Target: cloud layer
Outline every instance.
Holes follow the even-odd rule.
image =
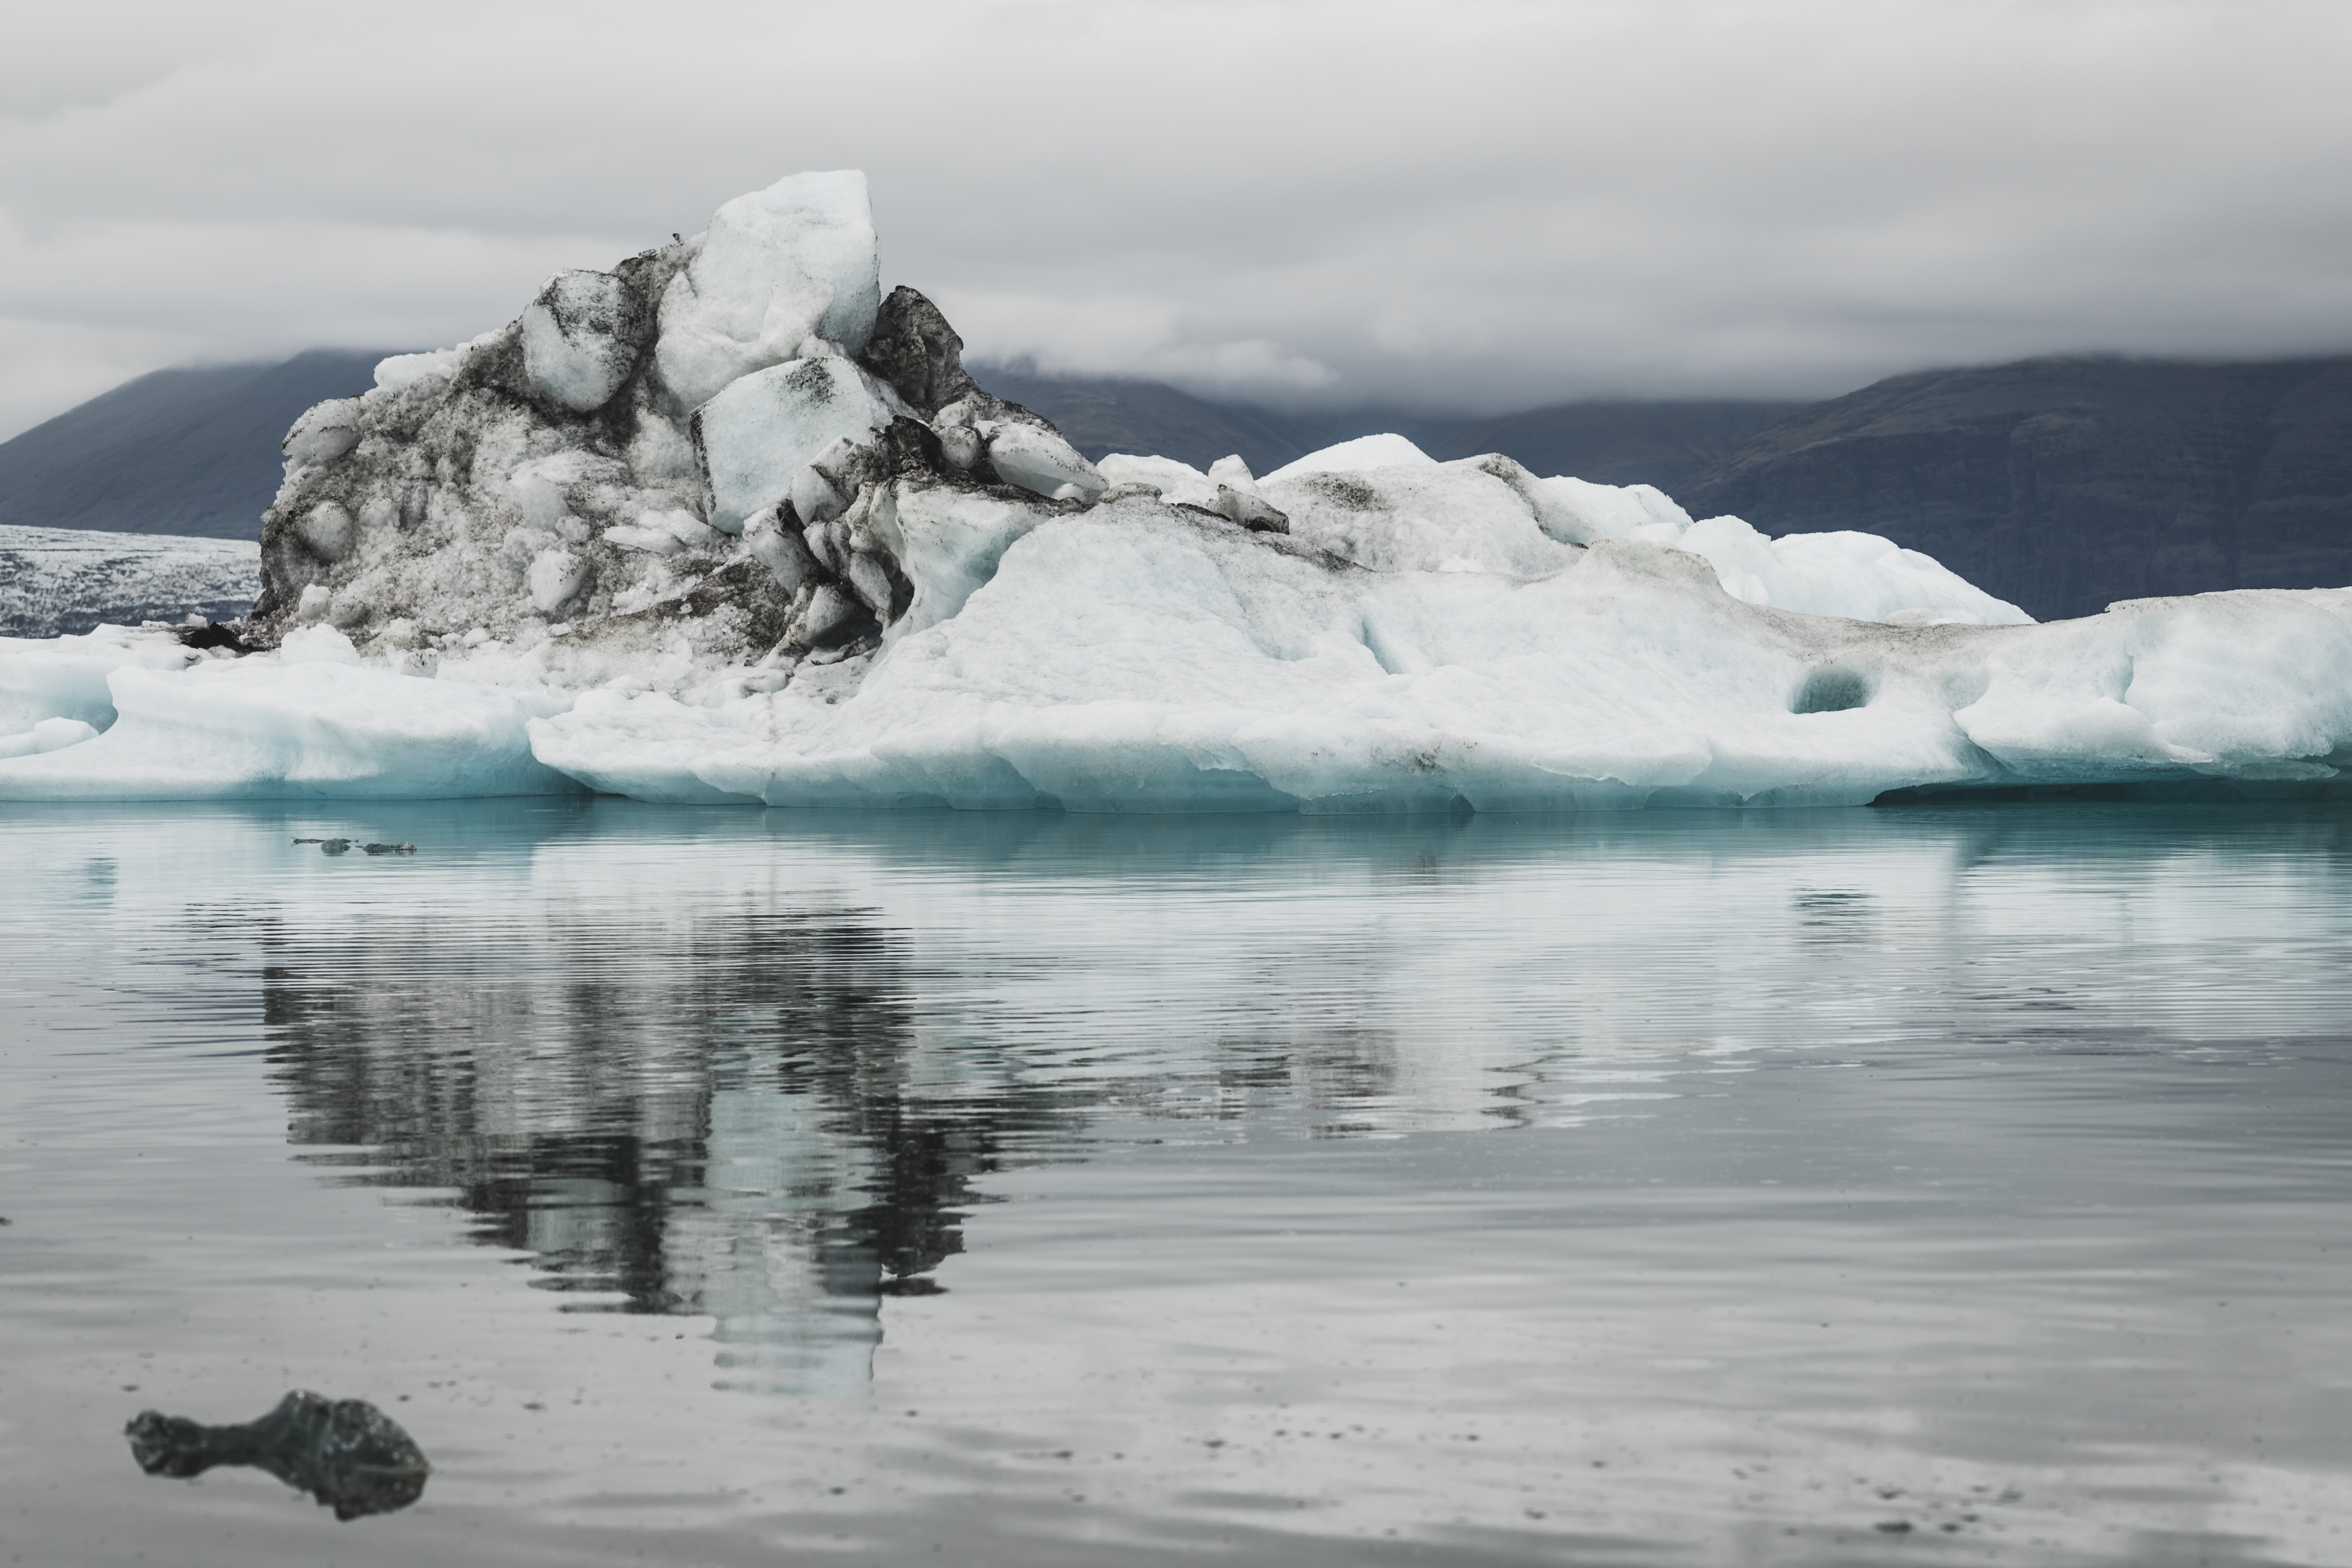
[[[0,437],[146,368],[194,359],[262,357],[320,344],[414,346],[458,341],[510,318],[548,271],[611,261],[704,221],[719,202],[797,169],[860,165],[873,177],[887,282],[911,281],[940,300],[979,358],[1031,358],[1048,370],[1140,374],[1267,402],[1391,400],[1486,410],[1580,395],[1822,395],[1902,369],[2072,350],[2258,356],[2352,347],[2352,187],[2340,164],[2352,138],[2352,10],[2338,4],[2046,1],[1559,4],[1178,0],[830,5],[418,3],[362,9],[223,1],[213,5],[47,7],[0,61]]]

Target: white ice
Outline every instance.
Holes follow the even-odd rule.
[[[1112,453],[1103,458],[1096,467],[1110,486],[1144,484],[1160,491],[1165,502],[1189,504],[1213,510],[1217,499],[1217,484],[1198,469],[1177,459],[1153,456]]]
[[[445,655],[432,678],[363,658],[330,625],[305,627],[276,655],[204,658],[160,631],[0,643],[0,692],[12,736],[47,718],[74,718],[106,733],[0,762],[0,798],[131,798],[246,794],[471,795],[589,786],[651,798],[824,805],[1061,806],[1100,811],[1487,809],[1857,803],[1906,785],[2224,779],[2254,792],[2325,785],[2352,763],[2352,590],[2234,593],[2126,604],[2083,621],[1982,626],[1934,563],[1856,534],[1763,542],[1733,519],[1675,525],[1681,548],[1625,533],[1582,547],[1556,538],[1500,463],[1486,460],[1309,473],[1260,488],[1293,518],[1291,537],[1259,535],[1135,491],[1076,511],[900,480],[870,520],[918,590],[880,653],[770,682],[698,666],[686,645],[631,665],[566,659],[560,637]],[[1727,590],[1726,570],[1779,574],[1771,587],[1847,614],[1790,609]],[[1931,607],[1894,624],[1873,613],[1906,594]]]
[[[1303,458],[1255,482],[1251,490],[1287,514],[1294,536],[1377,570],[1487,571],[1528,576],[1564,568],[1583,544],[1622,537],[1677,548],[1707,560],[1727,593],[1748,603],[1868,620],[1901,617],[1900,624],[2016,625],[2031,620],[2018,607],[1992,598],[1927,556],[1874,535],[1843,532],[1766,538],[1738,518],[1722,517],[1697,522],[1654,486],[1608,487],[1570,478],[1540,479],[1507,458],[1486,457],[1438,464],[1397,435],[1358,438]],[[1163,499],[1216,510],[1219,478],[1166,458],[1112,455],[1099,468],[1114,484],[1146,483],[1161,490]],[[1244,469],[1223,471],[1224,479],[1250,485]]]
[[[165,634],[102,629],[66,648],[0,638],[0,699],[18,701],[46,687],[99,721],[78,742],[1,760],[0,798],[139,800],[289,795],[403,798],[558,793],[580,787],[532,756],[526,722],[563,710],[568,700],[545,690],[424,679],[364,666],[346,638],[328,626],[291,633],[278,653],[217,660],[189,653]]]
[[[95,738],[100,732],[95,726],[77,719],[56,717],[39,721],[30,729],[16,734],[0,735],[0,759],[49,752]]]
[[[764,190],[730,201],[714,216],[695,260],[672,281],[660,300],[657,367],[682,410],[699,405],[741,375],[790,360],[824,353],[855,354],[871,335],[879,302],[878,259],[866,176],[858,170],[793,175]]]
[[[1499,454],[1440,463],[1394,434],[1342,443],[1255,479],[1237,456],[1207,469],[1145,454],[1087,462],[1056,435],[981,399],[939,410],[934,426],[960,473],[986,450],[1002,486],[887,465],[865,445],[908,405],[848,357],[874,331],[878,273],[863,175],[800,175],[720,208],[706,235],[640,260],[667,281],[653,316],[609,274],[559,274],[517,325],[457,349],[385,361],[373,393],[311,409],[289,434],[276,539],[313,562],[273,652],[190,648],[169,625],[0,641],[0,799],[477,795],[598,788],[656,800],[1107,811],[1384,811],[1857,804],[1905,786],[2214,781],[2242,793],[2315,792],[2352,783],[2352,589],[2232,593],[2122,604],[2091,618],[2039,626],[1925,556],[1858,531],[1766,538],[1738,517],[1695,520],[1658,489],[1539,476]],[[545,419],[467,372],[517,349],[535,396],[575,411],[631,387],[626,438],[601,446],[591,421]],[[446,455],[433,469],[404,432],[432,426]],[[827,644],[821,628],[884,625],[877,638]]]
[[[1258,482],[1263,485],[1319,472],[1346,471],[1402,466],[1426,466],[1434,461],[1405,437],[1391,433],[1370,435],[1339,443],[1301,458],[1265,475]]]
[[[983,421],[976,427],[985,441],[989,459],[1000,477],[1007,482],[1048,497],[1093,499],[1108,488],[1105,477],[1056,433],[1024,423]]]
[[[75,720],[102,729],[113,722],[115,712],[108,681],[115,672],[126,669],[181,670],[202,656],[183,647],[174,635],[103,625],[88,634],[41,639],[0,637],[0,738],[30,733],[41,721],[57,718]]]
[[[848,360],[830,356],[792,360],[740,377],[714,395],[693,415],[692,434],[704,468],[709,523],[724,532],[740,534],[746,521],[786,496],[803,468],[843,437],[862,442],[891,419],[898,400],[868,374]]]
[[[625,331],[631,304],[624,283],[609,273],[573,269],[551,278],[520,319],[526,376],[542,397],[578,413],[600,408],[614,395],[634,368],[638,345]]]
[[[751,800],[791,805],[1061,806],[1100,811],[1442,809],[1459,798],[1480,809],[1858,803],[1905,785],[2214,777],[2256,785],[2333,779],[2352,748],[2352,591],[2234,594],[2127,605],[2091,620],[2041,626],[1900,628],[1762,608],[1730,597],[1701,559],[1639,541],[1605,542],[1555,574],[1526,581],[1490,572],[1350,571],[1141,500],[1118,500],[1024,535],[960,615],[897,641],[853,692],[787,690],[700,707],[657,694],[594,693],[531,730],[539,756],[602,787],[663,799]]]

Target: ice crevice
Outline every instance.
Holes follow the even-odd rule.
[[[260,597],[236,624],[101,628],[76,638],[0,638],[0,798],[85,800],[258,795],[467,795],[596,789],[656,801],[986,809],[1363,812],[1858,804],[1895,792],[2089,784],[2191,785],[2251,795],[2335,793],[2352,762],[2352,589],[2238,592],[2121,604],[2084,620],[2039,625],[1924,556],[1860,531],[1766,537],[1736,517],[1693,519],[1660,490],[1537,475],[1502,454],[1438,463],[1393,434],[1349,441],[1257,477],[1236,457],[1202,469],[1150,453],[1085,459],[1049,421],[981,387],[941,312],[912,288],[885,291],[864,175],[799,174],[719,207],[706,232],[597,269],[557,273],[508,325],[452,349],[385,360],[370,393],[310,409],[286,436],[284,481],[263,522]]]

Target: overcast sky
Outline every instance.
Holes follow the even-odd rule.
[[[549,271],[613,261],[704,222],[719,202],[799,169],[860,166],[871,175],[886,284],[911,282],[940,300],[976,356],[1171,380],[1213,395],[1502,408],[1586,395],[1827,395],[1900,370],[2078,349],[2252,357],[2352,348],[2352,5],[2337,0],[1551,4],[1218,3],[614,4],[335,5],[176,2],[42,7],[11,16],[0,94],[0,437],[152,367],[337,345],[417,347],[457,342],[511,319]]]

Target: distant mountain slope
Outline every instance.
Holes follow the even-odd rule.
[[[1850,528],[1879,533],[1932,555],[1979,585],[2042,618],[2094,614],[2114,600],[2242,587],[2306,587],[2352,584],[2352,357],[2218,365],[2074,357],[1898,376],[1780,419],[1675,495],[1695,515],[1733,512],[1770,533]]]
[[[1092,460],[1114,452],[1170,457],[1202,468],[1223,456],[1238,452],[1256,473],[1265,473],[1307,453],[1300,420],[1268,410],[1213,403],[1160,384],[1108,378],[1063,377],[982,366],[973,373],[986,389],[1026,406],[1052,420],[1078,450]]]
[[[979,368],[982,384],[1053,418],[1090,458],[1118,450],[1171,455],[1201,467],[1237,451],[1260,473],[1342,438],[1395,429],[1442,459],[1500,450],[1542,473],[1660,486],[1697,517],[1732,511],[1771,533],[1850,528],[1883,534],[1936,557],[1973,582],[2044,618],[2092,613],[2120,598],[2243,586],[2326,587],[2352,583],[2352,356],[2289,362],[2209,364],[2076,358],[1903,375],[1815,405],[1720,401],[1572,403],[1499,416],[1469,419],[1371,407],[1295,414],[1205,399],[1155,383]],[[0,446],[0,524],[252,539],[279,479],[278,440],[304,407],[366,389],[380,353],[320,350],[280,363],[167,371],[141,377]]]
[[[1560,405],[1485,419],[1454,422],[1429,430],[1419,443],[1440,459],[1502,452],[1542,476],[1566,475],[1611,485],[1652,484],[1676,497],[1699,472],[1722,460],[1773,421],[1805,406],[1795,402],[1684,400],[1680,401],[1591,401]]]
[[[0,446],[0,524],[250,539],[280,479],[279,441],[295,418],[312,403],[366,391],[382,352],[312,351],[280,363],[166,370],[137,378]],[[1295,414],[1203,399],[1156,382],[1044,375],[1015,369],[980,367],[983,384],[1052,418],[1090,458],[1118,451],[1171,456],[1202,468],[1236,451],[1260,474],[1333,442],[1391,429],[1406,435],[1440,459],[1502,450],[1544,474],[1566,473],[1609,483],[1651,482],[1674,493],[1694,472],[1722,457],[1793,404],[1712,402],[1579,403],[1475,420],[1375,407]]]
[[[1669,491],[1727,456],[1772,420],[1804,406],[1795,402],[1680,401],[1589,401],[1470,419],[1379,407],[1290,414],[1246,405],[1211,402],[1155,383],[1047,375],[985,366],[974,372],[985,386],[1052,419],[1090,459],[1116,451],[1172,457],[1203,468],[1220,457],[1237,452],[1260,474],[1320,447],[1368,434],[1395,430],[1441,460],[1501,451],[1544,475],[1566,474],[1610,484],[1651,483]]]
[[[280,479],[279,442],[299,414],[318,401],[356,395],[371,386],[373,368],[389,351],[313,351],[279,363],[163,370],[137,378],[0,445],[0,524],[257,540],[260,513],[274,496]]]

